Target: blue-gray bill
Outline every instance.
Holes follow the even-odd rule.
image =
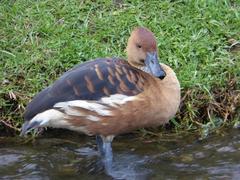
[[[145,66],[146,64],[147,71],[149,71],[149,73],[156,77],[160,78],[161,79],[165,79],[163,78],[167,75],[166,74],[159,63],[158,60],[157,52],[153,52],[149,53],[148,51],[145,61]]]

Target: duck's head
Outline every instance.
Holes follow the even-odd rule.
[[[136,67],[146,72],[147,72],[156,77],[162,79],[164,78],[166,74],[160,65],[158,61],[157,44],[156,39],[154,35],[151,31],[146,28],[140,27],[138,27],[133,30],[130,37],[129,37],[127,46],[126,51],[127,51],[128,61],[131,65]]]

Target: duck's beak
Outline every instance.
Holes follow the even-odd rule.
[[[158,61],[158,59],[157,52],[148,52],[145,60],[145,64],[149,71],[152,75],[161,79],[162,81],[166,75],[165,71],[163,70]]]

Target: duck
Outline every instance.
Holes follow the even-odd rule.
[[[43,127],[64,128],[91,136],[96,136],[96,141],[106,172],[110,174],[112,167],[113,158],[111,145],[114,137],[121,134],[128,133],[139,128],[154,127],[168,123],[170,119],[174,117],[180,105],[180,84],[176,75],[171,67],[163,63],[159,63],[158,51],[156,38],[152,31],[144,27],[137,27],[132,31],[128,40],[126,50],[127,60],[120,58],[99,58],[85,62],[74,67],[66,72],[52,84],[38,93],[27,106],[24,113],[24,123],[21,129],[21,136],[25,136],[29,131]]]

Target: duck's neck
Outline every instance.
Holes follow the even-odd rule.
[[[128,58],[127,60],[130,65],[134,67],[139,69],[139,67],[142,67],[140,65],[136,63],[132,60],[130,59],[132,58]]]
[[[139,65],[141,64],[131,63],[134,61],[131,61],[128,57],[128,63],[132,66],[145,72],[150,74],[150,73],[149,69],[145,66]]]
[[[171,68],[164,64],[160,64],[166,73],[166,77],[162,80],[161,80],[157,78],[151,78],[150,82],[146,87],[146,93],[149,97],[152,105],[155,110],[154,112],[163,112],[158,116],[160,117],[157,116],[158,114],[156,113],[156,120],[158,118],[162,119],[163,121],[168,120],[173,117],[178,109],[180,102],[180,85],[178,80],[175,74]]]

